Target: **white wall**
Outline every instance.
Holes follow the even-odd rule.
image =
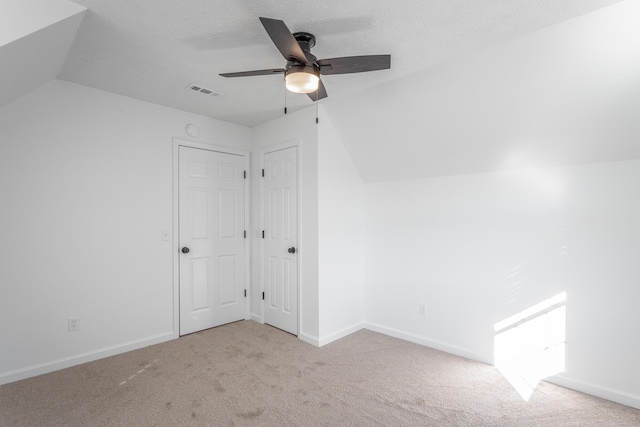
[[[479,360],[491,363],[493,358],[494,324],[562,291],[567,291],[567,344],[566,371],[554,380],[564,385],[640,408],[640,344],[636,331],[640,321],[640,286],[640,160],[558,168],[502,172],[366,184],[366,276],[367,294],[366,319],[370,328]],[[427,318],[418,316],[418,302],[427,303]]]
[[[329,115],[321,107],[318,131],[318,227],[319,255],[319,309],[320,345],[326,344],[362,328],[364,320],[364,184],[332,123]]]
[[[199,140],[246,150],[250,149],[250,129],[61,81],[53,81],[0,109],[0,242],[0,383],[7,382],[103,356],[173,338],[173,244],[161,241],[161,229],[172,230],[173,195],[172,190],[172,137],[187,139],[185,125],[192,122],[201,129]],[[80,317],[80,332],[67,333],[68,317]]]
[[[317,345],[319,336],[318,309],[318,154],[318,130],[315,121],[316,109],[312,107],[295,112],[253,128],[251,136],[252,146],[251,162],[252,176],[252,234],[251,312],[254,319],[260,319],[261,296],[260,269],[260,241],[259,228],[261,223],[260,196],[260,172],[261,152],[264,148],[287,142],[299,141],[298,159],[298,167],[300,171],[299,197],[299,239],[298,246],[300,274],[299,290],[300,300],[299,310],[300,322],[299,338]]]

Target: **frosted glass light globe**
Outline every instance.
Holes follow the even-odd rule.
[[[319,77],[313,74],[304,72],[295,72],[286,75],[286,88],[290,91],[297,93],[309,93],[314,92],[317,90],[319,82]]]

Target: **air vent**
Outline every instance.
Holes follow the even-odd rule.
[[[200,93],[206,95],[216,97],[224,96],[225,95],[221,92],[206,88],[202,86],[194,84],[193,84],[185,88],[188,90]]]

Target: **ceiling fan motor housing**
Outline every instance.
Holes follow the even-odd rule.
[[[310,52],[310,49],[314,47],[316,42],[316,38],[313,34],[306,32],[297,32],[292,34],[296,40],[301,47],[305,52]]]

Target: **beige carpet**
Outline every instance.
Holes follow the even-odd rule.
[[[528,403],[524,402],[497,370],[489,366],[369,331],[363,330],[319,349],[309,345],[282,331],[249,320],[208,330],[166,343],[6,385],[0,387],[0,426],[241,426],[246,425],[279,426],[285,425],[322,426],[640,426],[640,411],[543,382]]]

